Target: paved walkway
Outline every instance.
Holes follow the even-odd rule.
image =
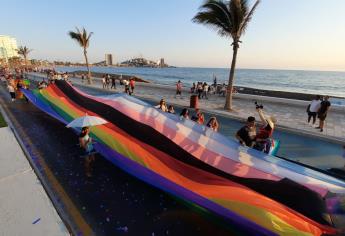
[[[320,130],[316,129],[307,123],[307,118],[306,107],[310,102],[294,100],[259,96],[255,95],[235,94],[233,103],[235,111],[231,112],[224,111],[223,107],[226,99],[217,95],[210,95],[208,100],[204,99],[199,100],[199,106],[202,110],[206,110],[211,113],[218,114],[225,116],[245,120],[249,115],[254,115],[258,121],[259,117],[256,112],[254,102],[255,100],[264,105],[264,110],[266,114],[275,116],[278,122],[278,127],[292,131],[334,140],[341,143],[345,143],[345,107],[341,107],[331,106],[325,125],[324,132],[321,133]],[[188,93],[188,89],[184,89],[182,98],[175,98],[175,88],[172,86],[166,86],[151,84],[137,83],[134,95],[138,97],[157,101],[157,105],[161,98],[165,98],[168,104],[185,106],[189,106],[190,93]],[[79,85],[96,87],[102,90],[102,85],[99,79],[94,79],[93,85],[82,84],[80,78],[71,78],[72,82]],[[124,91],[124,87],[119,85],[118,80],[116,92],[120,92]],[[39,76],[38,80],[46,76],[36,73],[31,74]]]
[[[10,235],[30,235],[34,236],[39,235],[70,235],[60,218],[33,170],[20,147],[12,131],[9,127],[0,128],[0,191],[0,234],[5,236]]]

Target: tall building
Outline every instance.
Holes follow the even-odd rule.
[[[5,59],[6,61],[10,58],[16,56],[18,56],[17,49],[17,43],[15,38],[9,36],[1,35],[0,36],[0,59]]]
[[[113,65],[113,61],[112,54],[105,54],[105,65],[109,66],[107,65]]]
[[[159,61],[159,63],[158,63],[160,67],[165,67],[164,57],[163,59],[162,57]]]

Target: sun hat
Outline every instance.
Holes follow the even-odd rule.
[[[269,126],[273,129],[274,129],[274,127],[277,121],[275,117],[274,116],[270,116],[270,117],[266,119],[267,122]]]

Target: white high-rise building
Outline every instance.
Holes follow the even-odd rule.
[[[16,56],[18,56],[17,49],[17,43],[15,38],[9,36],[1,35],[0,36],[0,59],[5,59],[6,61],[10,58]]]

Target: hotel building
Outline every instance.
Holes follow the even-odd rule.
[[[17,43],[15,38],[9,36],[1,35],[0,36],[0,59],[5,59],[6,61],[10,58],[13,57],[18,56],[17,49]]]

